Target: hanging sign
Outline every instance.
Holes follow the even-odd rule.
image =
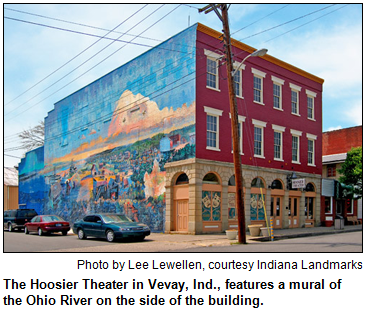
[[[292,179],[292,187],[293,189],[300,188],[304,188],[306,187],[305,180],[304,178],[300,179]]]

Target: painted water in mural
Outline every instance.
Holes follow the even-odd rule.
[[[44,166],[35,173],[43,180],[46,192],[41,195],[31,195],[30,188],[32,180],[25,177],[23,183],[24,195],[39,197],[38,201],[42,202],[38,213],[50,213],[59,215],[72,223],[88,213],[101,212],[110,212],[123,213],[135,220],[148,224],[153,231],[163,231],[165,222],[165,163],[195,157],[195,48],[196,28],[191,27],[151,50],[55,104],[54,110],[50,111],[45,120]],[[33,171],[31,167],[26,171],[27,175]]]

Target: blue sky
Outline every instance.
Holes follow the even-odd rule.
[[[13,4],[9,3],[4,5],[4,140],[5,154],[21,158],[26,151],[10,149],[20,145],[16,135],[23,130],[36,125],[53,109],[53,104],[137,56],[147,50],[197,22],[202,23],[221,32],[222,25],[215,13],[199,14],[197,8],[201,8],[205,4],[173,5],[149,4],[88,5],[82,4]],[[362,4],[233,4],[229,9],[230,25],[232,37],[256,48],[267,48],[269,54],[324,79],[323,104],[323,131],[362,125]],[[129,33],[120,38],[123,42],[116,42],[87,35],[92,34],[103,36],[120,24],[116,31]],[[16,166],[20,159],[4,155],[4,166]],[[122,33],[109,33],[107,37],[118,38]],[[21,22],[25,20],[39,25]],[[45,25],[59,28],[51,28]]]

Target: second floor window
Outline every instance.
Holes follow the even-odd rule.
[[[310,165],[314,165],[314,140],[308,139],[308,164]]]
[[[207,147],[217,148],[218,147],[217,136],[218,131],[217,126],[217,117],[212,115],[207,115]]]
[[[274,134],[274,159],[282,160],[282,133],[280,132],[275,131]]]
[[[299,162],[299,137],[297,136],[292,136],[292,161],[295,162]]]
[[[222,114],[223,111],[208,107],[204,106],[204,110],[207,115],[206,120],[206,148],[210,150],[220,151],[219,146],[219,118]]]
[[[263,156],[263,128],[254,126],[254,155],[259,156]]]

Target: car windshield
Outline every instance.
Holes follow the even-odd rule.
[[[131,222],[133,221],[126,216],[124,215],[103,215],[103,220],[104,218],[105,223],[112,223],[127,222]]]
[[[57,216],[44,216],[42,219],[43,222],[47,222],[60,221],[64,221],[63,219]]]

